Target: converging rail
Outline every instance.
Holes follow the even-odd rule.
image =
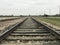
[[[22,21],[14,25],[10,28],[6,30],[3,34],[0,35],[0,43],[1,41],[0,45],[8,45],[6,44],[15,45],[60,45],[60,37],[59,39],[60,35],[57,33],[52,29],[40,22],[34,18],[29,17],[22,20]]]
[[[56,32],[56,30],[51,28],[43,23],[40,22],[33,18],[32,19],[38,23],[42,24],[46,30],[47,30],[54,35],[60,40],[60,34]]]
[[[10,28],[5,31],[4,33],[0,34],[0,41],[1,41],[13,31],[13,29],[16,29],[17,25],[18,27],[20,23],[21,24],[28,18],[24,19],[20,22],[14,25]]]

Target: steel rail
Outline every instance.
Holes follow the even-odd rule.
[[[31,17],[32,19],[33,20],[39,24],[43,25],[45,29],[51,33],[52,35],[56,36],[59,41],[60,39],[60,34],[55,31],[55,29],[53,29],[45,24],[41,22],[36,19]]]
[[[26,18],[22,20],[22,21],[15,24],[10,28],[5,31],[4,33],[0,34],[0,42],[4,39],[13,31],[15,30],[13,29],[15,29],[20,25],[26,20],[28,19]]]

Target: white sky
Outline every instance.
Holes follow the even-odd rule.
[[[0,14],[6,14],[4,15],[8,14],[6,15],[11,14],[18,15],[22,14],[26,15],[30,14],[34,15],[35,13],[36,15],[43,14],[44,12],[48,14],[49,14],[49,10],[50,10],[50,14],[58,14],[59,12],[59,10],[60,0],[0,0]]]

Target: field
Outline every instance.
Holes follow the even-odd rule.
[[[0,17],[0,34],[2,32],[8,27],[12,25],[16,24],[16,23],[21,21],[21,17]],[[18,18],[18,19],[17,20],[17,18]],[[12,20],[9,20],[10,19]]]
[[[52,23],[50,24],[60,27],[60,17],[35,17],[38,19],[44,21],[48,23]]]
[[[4,20],[9,19],[18,18],[16,17],[0,17],[0,20]]]

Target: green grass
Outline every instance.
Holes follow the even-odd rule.
[[[36,17],[37,19],[47,22],[60,27],[60,17]]]

